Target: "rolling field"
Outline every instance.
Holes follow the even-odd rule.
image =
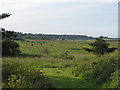
[[[97,88],[101,87],[93,83],[89,80],[85,80],[82,74],[78,76],[75,76],[72,72],[74,69],[75,68],[82,65],[86,63],[89,63],[97,61],[99,58],[92,53],[86,52],[86,51],[82,49],[86,47],[88,48],[92,48],[87,44],[94,41],[88,40],[89,41],[77,40],[67,40],[45,41],[33,40],[35,41],[23,42],[18,42],[20,46],[20,50],[22,51],[21,55],[16,57],[3,57],[3,61],[2,59],[3,65],[3,87],[6,88],[10,87],[13,88],[17,87],[18,88],[25,88],[26,86],[29,88],[36,88],[40,86],[40,87],[49,88],[47,87],[54,88]],[[106,54],[103,58],[107,56],[116,56],[118,55],[118,51],[117,49],[114,53]],[[118,48],[118,43],[116,42],[108,42],[110,43],[110,47],[114,47]],[[24,81],[24,85],[22,84]],[[34,85],[33,87],[30,85]],[[22,77],[25,76],[24,78]],[[15,80],[17,79],[18,81]]]

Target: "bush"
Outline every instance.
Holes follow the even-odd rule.
[[[113,73],[112,73],[110,77],[111,81],[111,82],[108,87],[111,88],[120,88],[120,70],[117,70]]]
[[[103,85],[103,87],[107,88],[105,87],[110,88],[120,88],[120,70],[116,70],[115,72],[111,74],[110,79],[110,81],[106,84]]]
[[[2,71],[3,88],[49,88],[50,86],[48,82],[48,79],[44,76],[43,75],[40,68],[38,68],[33,65],[23,65],[18,63],[12,62],[6,62],[4,63],[3,64],[3,69],[2,67],[3,71],[2,69],[3,73]]]
[[[73,73],[75,77],[78,77],[81,73],[81,75],[85,75],[83,74],[86,73],[87,71],[87,73],[91,71],[92,65],[91,67],[91,63],[84,63],[82,64],[81,64],[78,66],[72,69],[72,75]]]
[[[86,63],[74,69],[73,70],[72,72],[74,75],[75,76],[83,75],[84,78],[88,80],[90,80],[94,83],[101,86],[104,85],[106,85],[106,83],[110,83],[109,84],[109,85],[107,84],[107,86],[109,86],[111,85],[112,88],[112,86],[114,87],[118,87],[114,85],[118,84],[117,83],[117,79],[118,77],[115,72],[117,71],[120,66],[118,62],[119,58],[117,57],[106,57],[108,58],[103,58],[96,62],[88,63]]]
[[[16,56],[20,54],[19,46],[20,48],[19,44],[13,41],[8,40],[4,40],[3,42],[2,40],[2,55],[5,56]]]
[[[84,75],[84,77],[87,79],[93,80],[96,84],[101,85],[105,83],[107,83],[108,80],[109,82],[111,74],[117,70],[118,68],[118,58],[110,58],[104,59],[103,57],[103,59],[98,62],[96,62],[95,65],[94,63],[90,72],[89,70],[89,74],[87,71]]]

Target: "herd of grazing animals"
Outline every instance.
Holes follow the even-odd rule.
[[[33,41],[32,42],[31,46],[34,46]],[[27,46],[29,46],[28,42],[26,45]],[[43,46],[43,44],[40,44],[40,46]],[[50,44],[50,46],[53,46],[53,44]]]

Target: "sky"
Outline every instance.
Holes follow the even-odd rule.
[[[114,38],[118,37],[118,0],[72,0],[26,0],[1,0],[0,5],[0,14],[5,13],[7,13],[6,12],[11,14],[11,16],[7,18],[0,21],[0,25],[1,27],[6,29],[7,30],[13,30],[18,32],[29,33],[33,33],[52,34],[69,34],[95,36],[105,36]]]

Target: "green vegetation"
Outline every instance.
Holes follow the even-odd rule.
[[[100,59],[98,60],[100,61],[96,61],[91,63],[87,63],[77,67],[77,69],[76,67],[74,71],[73,69],[73,74],[76,76],[78,76],[82,74],[83,74],[83,77],[88,80],[92,80],[94,84],[95,83],[97,85],[103,86],[106,87],[111,87],[112,84],[113,88],[117,88],[120,87],[118,83],[120,83],[120,82],[116,82],[118,81],[118,76],[116,75],[120,75],[120,73],[118,73],[118,68],[120,68],[120,66],[118,62],[118,60],[120,60],[118,57],[105,57]],[[114,81],[115,83],[112,82]]]
[[[103,56],[104,54],[113,52],[118,48],[107,48],[109,47],[109,43],[106,43],[106,42],[103,38],[102,36],[98,38],[96,38],[95,42],[88,44],[93,47],[91,48],[93,49],[86,48],[82,48],[89,52],[93,52],[95,54],[99,56]]]
[[[12,39],[16,37],[16,34],[15,36],[14,31],[5,31],[5,29],[2,29],[2,50],[3,48],[2,52],[2,56],[15,56],[20,54],[20,52],[19,47],[20,47],[18,43],[12,40]]]
[[[55,40],[60,39],[65,40],[69,39],[67,40],[80,40],[78,39],[87,40],[91,40],[95,39],[95,38],[84,35],[63,35],[49,34],[38,34],[26,33],[16,32],[16,33],[18,37],[17,41],[18,40],[28,39],[37,40]],[[107,37],[106,36],[106,38],[107,38]]]
[[[119,70],[120,65],[119,62],[120,58],[118,58],[118,53],[120,49],[118,47],[118,42],[110,42],[110,47],[115,47],[113,48],[108,48],[109,44],[101,37],[96,39],[94,43],[94,38],[86,36],[80,35],[54,35],[32,34],[27,34],[17,33],[15,34],[14,31],[5,31],[5,29],[2,29],[2,48],[3,59],[2,68],[2,84],[3,88],[120,88],[120,68]],[[4,13],[0,15],[0,19],[3,19],[10,16],[10,14]],[[89,53],[89,52],[93,52],[98,55],[103,56],[106,52],[106,56],[102,57],[95,56],[93,53]],[[19,36],[16,38],[16,34]],[[92,49],[88,49],[91,47],[92,45]],[[83,39],[81,40],[78,39]],[[88,47],[86,48],[83,47]],[[88,52],[85,51],[90,51]]]
[[[5,56],[16,56],[20,54],[19,45],[19,44],[13,41],[7,40],[3,41],[2,42],[2,47],[3,51],[2,49],[2,55]]]
[[[20,55],[15,57],[3,57],[3,88],[26,88],[24,87],[31,88],[107,88],[105,87],[115,88],[119,87],[118,82],[118,74],[119,69],[117,68],[118,54],[119,49],[114,52],[106,54],[106,55],[102,57],[98,57],[91,53],[84,51],[83,48],[86,47],[90,48],[89,43],[95,42],[91,40],[85,40],[87,41],[81,40],[56,40],[52,41],[36,40],[26,40],[29,42],[23,41],[16,41],[20,46],[20,51],[22,51]],[[108,42],[110,43],[110,47],[113,47],[118,48],[118,43],[116,42]],[[103,78],[104,79],[106,80],[104,82]]]
[[[13,39],[17,36],[14,31],[8,31],[3,28],[1,28],[2,36],[2,50],[3,48],[2,52],[2,56],[15,56],[20,54],[19,45],[18,43],[13,41],[12,39]],[[10,16],[12,14],[6,13],[4,13],[0,15],[0,19],[3,19]],[[1,41],[1,40],[0,39],[0,41]]]
[[[11,62],[13,61],[9,62],[9,61],[7,62],[3,62],[3,74],[2,72],[3,78],[3,88],[48,88],[49,86],[48,82],[46,77],[43,76],[41,71],[40,70],[42,69],[34,67],[34,65],[26,64],[28,65],[23,65],[17,62]]]

